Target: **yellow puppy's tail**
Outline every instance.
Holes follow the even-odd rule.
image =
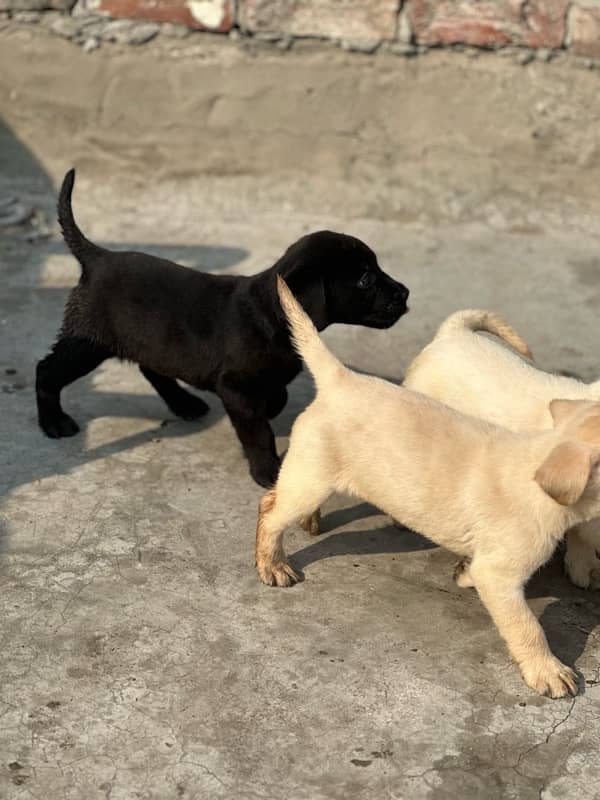
[[[283,279],[278,275],[277,280],[277,288],[280,302],[288,321],[293,345],[303,360],[314,379],[318,390],[327,383],[339,379],[346,370],[344,366],[327,348],[320,338],[317,330],[309,317],[296,299]]]
[[[436,337],[447,335],[453,332],[467,329],[474,332],[481,331],[492,333],[507,343],[523,356],[533,361],[533,356],[527,344],[515,330],[499,316],[491,312],[483,310],[467,309],[456,312],[448,317],[439,327]]]

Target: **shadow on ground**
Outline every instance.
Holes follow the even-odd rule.
[[[34,376],[36,360],[48,352],[57,334],[69,289],[40,286],[48,257],[68,254],[67,246],[49,233],[39,235],[32,218],[20,224],[0,227],[0,280],[4,288],[0,311],[4,333],[0,355],[0,397],[3,406],[13,403],[6,413],[12,416],[15,406],[20,418],[6,419],[5,442],[0,459],[0,499],[16,487],[48,476],[67,473],[92,460],[104,458],[144,444],[159,436],[163,439],[184,436],[215,424],[224,414],[220,401],[213,395],[203,394],[211,408],[209,414],[198,422],[190,423],[175,419],[148,384],[148,395],[95,391],[92,385],[92,373],[76,382],[78,399],[73,403],[67,388],[64,409],[73,414],[82,431],[71,440],[48,441],[37,427],[35,413]],[[0,201],[15,199],[46,217],[54,230],[56,190],[51,179],[28,147],[0,119]],[[190,246],[157,244],[150,242],[127,243],[98,241],[100,245],[113,249],[138,250],[206,271],[224,270],[242,261],[249,253],[245,249],[224,245],[199,244]],[[157,418],[156,427],[89,450],[85,449],[85,431],[88,420],[105,415],[116,417]],[[39,449],[55,448],[56,458],[33,458],[24,441],[33,431],[39,438]],[[0,518],[0,549],[8,534],[5,524]],[[27,415],[24,422],[20,400],[26,404]]]
[[[585,650],[588,638],[594,635],[600,613],[600,592],[580,589],[571,584],[564,572],[564,546],[561,545],[547,564],[533,576],[526,588],[528,601],[547,601],[539,618],[553,652],[560,660],[569,665],[576,663]],[[438,549],[436,545],[421,535],[394,523],[355,530],[337,530],[377,515],[381,521],[381,511],[366,502],[336,510],[323,515],[320,536],[313,538],[310,543],[290,555],[290,562],[294,568],[302,573],[308,566],[320,561],[343,556],[356,557],[357,567],[368,560],[368,556],[386,554],[393,555]],[[586,687],[600,683],[600,675],[580,675],[580,691],[584,694]],[[448,573],[445,591],[475,593],[475,589],[458,589]]]
[[[45,288],[38,285],[48,256],[65,253],[65,246],[58,240],[27,241],[25,228],[0,230],[3,241],[1,261],[2,279],[18,277],[24,263],[31,279],[29,285],[9,288],[4,313],[10,321],[0,357],[3,373],[0,378],[17,395],[25,389],[22,396],[29,405],[25,424],[22,416],[6,426],[11,445],[9,457],[5,447],[0,482],[0,498],[18,486],[52,475],[69,473],[91,460],[100,459],[140,446],[159,436],[163,438],[182,437],[215,424],[224,415],[221,405],[215,396],[205,396],[212,410],[207,417],[197,423],[187,423],[171,418],[161,399],[150,390],[147,395],[93,391],[90,376],[77,382],[81,390],[73,409],[69,400],[65,405],[82,427],[82,433],[73,439],[49,443],[36,428],[33,388],[33,355],[41,358],[40,346],[49,348],[56,335],[68,289]],[[407,553],[435,548],[429,541],[405,529],[390,525],[359,530],[337,530],[379,513],[370,505],[362,503],[352,507],[333,511],[323,517],[323,535],[292,555],[293,565],[301,570],[318,561],[339,556]],[[566,579],[562,570],[562,553],[558,553],[551,563],[532,580],[528,588],[530,600],[551,595],[560,598],[546,605],[541,618],[552,648],[558,657],[571,664],[580,656],[597,622],[600,600],[597,594],[576,589]],[[53,214],[56,192],[51,180],[33,154],[0,121],[0,193],[17,195]],[[245,249],[224,245],[164,246],[146,242],[135,243],[98,242],[107,247],[118,249],[137,249],[203,269],[216,271],[230,268],[247,256]],[[86,421],[102,415],[157,418],[156,427],[118,439],[90,450],[84,450]],[[313,391],[310,378],[303,374],[291,388],[289,405],[274,423],[275,434],[287,437],[295,417],[312,398]],[[39,448],[55,447],[56,458],[40,460],[31,457],[31,450],[20,446],[20,437],[31,432],[32,427],[39,438]],[[0,518],[0,547],[8,534]],[[7,373],[18,365],[18,374],[15,378]],[[31,340],[31,327],[35,328],[35,340]]]

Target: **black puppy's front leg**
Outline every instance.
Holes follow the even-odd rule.
[[[258,484],[266,488],[272,487],[276,481],[280,465],[280,461],[276,451],[274,434],[266,417],[246,417],[225,406],[225,407],[242,445],[245,455],[248,460],[251,475]]]
[[[249,464],[251,475],[258,484],[269,489],[275,482],[279,471],[280,463],[276,450],[274,434],[268,422],[264,400],[235,390],[230,387],[221,386],[219,394],[240,441]]]
[[[268,419],[273,419],[279,415],[287,403],[288,397],[287,389],[283,386],[270,390],[266,405],[266,413]]]
[[[209,406],[200,398],[183,389],[174,379],[164,376],[140,365],[140,370],[144,376],[151,384],[164,401],[170,410],[180,418],[189,421],[197,419],[209,412]]]

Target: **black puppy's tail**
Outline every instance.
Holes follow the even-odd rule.
[[[80,263],[85,274],[85,259],[98,253],[100,248],[88,240],[81,231],[75,221],[72,210],[71,199],[75,178],[75,171],[72,167],[66,174],[62,184],[57,203],[58,218],[62,231],[63,237],[70,250]]]

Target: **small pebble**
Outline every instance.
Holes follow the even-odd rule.
[[[535,57],[534,52],[527,50],[518,54],[516,58],[517,63],[521,65],[526,65],[533,61]]]
[[[98,39],[94,37],[90,37],[84,41],[82,48],[86,53],[94,51],[100,47],[100,43]]]

